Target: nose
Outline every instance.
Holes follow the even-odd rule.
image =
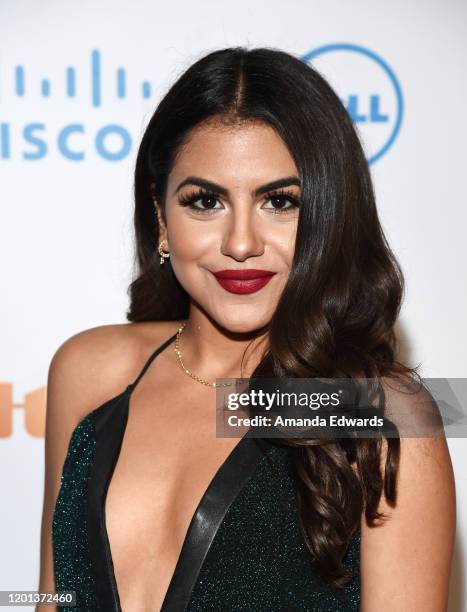
[[[262,234],[261,225],[251,209],[246,208],[238,209],[230,215],[227,221],[224,235],[222,241],[221,251],[223,255],[229,256],[238,261],[243,261],[250,257],[259,256],[264,253],[264,242]]]

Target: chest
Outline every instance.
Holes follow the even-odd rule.
[[[229,438],[215,438],[215,421],[204,406],[190,406],[190,415],[183,410],[183,403],[173,405],[169,415],[162,406],[168,405],[160,400],[158,413],[141,399],[131,405],[117,462],[109,483],[105,504],[106,524],[116,580],[123,610],[159,610],[174,572],[190,522],[202,497],[219,468],[240,440]]]

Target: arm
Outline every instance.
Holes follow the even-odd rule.
[[[60,485],[61,474],[72,432],[79,420],[76,404],[81,395],[75,391],[76,383],[73,379],[72,361],[76,361],[73,348],[74,344],[71,339],[62,345],[54,355],[49,368],[47,386],[47,407],[46,411],[44,488],[40,546],[40,571],[39,588],[40,592],[56,590],[53,567],[52,530],[52,517]],[[51,607],[38,605],[35,612],[46,612]]]
[[[447,610],[449,583],[455,534],[456,504],[454,476],[448,447],[445,437],[402,437],[397,489],[397,501],[394,507],[388,506],[383,494],[378,510],[386,513],[390,517],[375,527],[369,527],[362,515],[361,566],[361,612],[419,611],[430,612],[441,612]],[[386,457],[386,444],[380,460],[383,468]],[[398,398],[392,397],[393,403]]]

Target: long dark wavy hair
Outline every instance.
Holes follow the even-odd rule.
[[[310,65],[279,49],[233,47],[210,52],[190,66],[169,89],[158,105],[147,126],[138,151],[134,179],[135,211],[134,215],[137,273],[129,288],[130,304],[126,317],[131,322],[188,319],[190,298],[175,276],[168,260],[160,267],[158,254],[159,228],[152,198],[165,203],[167,180],[178,151],[193,127],[214,116],[226,122],[261,121],[275,129],[293,156],[301,178],[301,195],[294,257],[289,277],[268,328],[268,347],[251,377],[378,377],[416,372],[395,359],[396,341],[394,329],[404,292],[404,276],[389,246],[379,221],[368,163],[349,113],[327,81]],[[383,437],[362,439],[274,439],[291,447],[294,482],[301,526],[308,549],[322,577],[333,586],[344,586],[353,576],[342,560],[364,512],[368,525],[385,516],[377,510],[383,490],[388,503],[395,504],[400,447],[400,437],[388,438],[384,477],[380,470]]]

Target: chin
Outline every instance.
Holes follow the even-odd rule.
[[[243,317],[242,314],[241,309],[239,309],[229,317],[229,313],[224,312],[221,316],[215,318],[218,324],[227,330],[233,333],[237,333],[248,334],[260,329],[266,325],[270,320],[272,315],[258,317],[258,310],[252,313],[243,313]]]

